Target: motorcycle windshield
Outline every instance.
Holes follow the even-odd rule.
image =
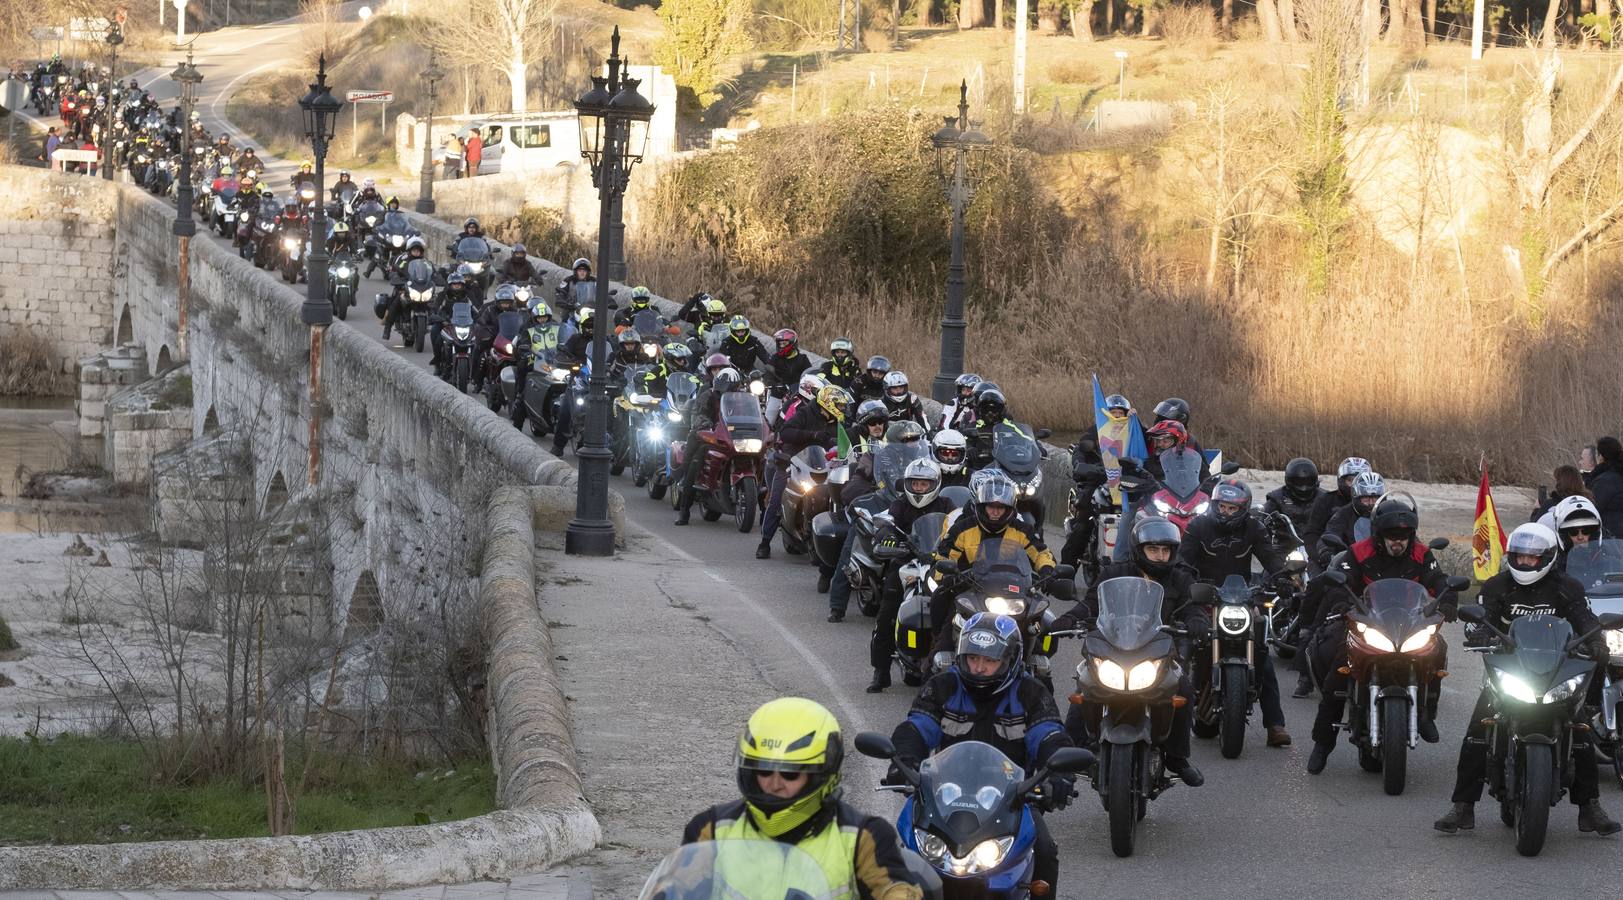
[[[389,211],[384,217],[380,230],[390,233],[406,233],[409,227],[403,213],[396,211]]]
[[[383,218],[383,207],[379,204],[369,201],[358,208],[356,212],[357,218],[362,225],[373,224],[366,221],[370,217],[374,223]]]
[[[460,302],[452,305],[451,314],[451,324],[455,327],[471,327],[474,323],[472,305],[468,302]]]
[[[655,341],[659,339],[659,334],[663,331],[659,315],[651,309],[638,312],[632,319],[632,327],[644,341]]]
[[[908,464],[917,459],[923,458],[929,454],[928,446],[923,441],[887,443],[876,451],[874,458],[874,472],[877,490],[892,495],[899,493],[900,480]]]
[[[1511,624],[1510,635],[1515,646],[1514,654],[1519,665],[1527,672],[1537,675],[1547,675],[1554,671],[1567,656],[1566,646],[1573,636],[1572,626],[1561,618],[1545,615],[1533,615],[1517,618]]]
[[[1231,574],[1224,581],[1217,591],[1221,601],[1227,604],[1248,604],[1250,600],[1249,585],[1243,577],[1237,574]]]
[[[1181,501],[1189,499],[1198,491],[1201,479],[1202,461],[1199,454],[1186,448],[1175,447],[1162,452],[1159,458],[1162,466],[1163,480],[1167,488]]]
[[[1569,552],[1567,558],[1567,573],[1584,585],[1588,597],[1605,596],[1623,596],[1623,541],[1604,540],[1583,545],[1575,545]]]
[[[499,335],[510,340],[516,337],[522,329],[525,321],[525,314],[515,311],[501,313],[498,317],[497,326]]]
[[[1010,541],[1001,540],[981,541],[970,571],[971,578],[987,599],[1001,598],[1027,605],[1031,603],[1032,570],[1030,560],[1023,547]],[[1021,611],[1017,606],[1013,611],[1017,614]]]
[[[1371,584],[1365,591],[1365,600],[1372,618],[1379,629],[1395,642],[1401,641],[1415,630],[1417,620],[1424,617],[1430,597],[1425,588],[1416,582],[1403,579],[1382,579]]]
[[[454,255],[457,260],[465,262],[480,261],[488,261],[491,257],[490,249],[486,241],[482,238],[470,236],[465,236],[457,242]]]
[[[638,896],[639,900],[727,900],[732,897],[753,900],[821,900],[836,897],[836,890],[815,858],[794,845],[778,841],[729,839],[684,845],[667,855],[650,875]],[[843,897],[846,885],[839,885]]]
[[[909,533],[910,542],[921,554],[928,555],[939,542],[946,518],[946,513],[931,513],[919,517],[914,523]]]
[[[577,307],[594,305],[596,282],[577,282],[572,287],[573,299]]]
[[[1164,591],[1160,584],[1149,579],[1128,576],[1110,579],[1101,583],[1098,589],[1098,611],[1096,628],[1100,636],[1114,647],[1126,651],[1136,650],[1150,643],[1158,634],[1162,624],[1161,613]]]
[[[666,385],[668,398],[672,407],[679,409],[686,407],[692,400],[699,388],[699,382],[696,376],[689,373],[674,373],[667,377]]]
[[[1021,812],[1015,801],[1015,791],[1025,776],[1024,770],[990,744],[975,741],[965,741],[952,745],[924,762],[920,767],[921,783],[915,798],[914,827],[938,834],[946,840],[953,855],[962,859],[983,841],[1014,835],[1019,828]]]
[[[416,290],[424,290],[432,284],[434,271],[432,265],[425,260],[418,259],[409,261],[406,267],[405,274],[407,282]]]
[[[994,430],[994,442],[993,459],[995,464],[1017,482],[1024,482],[1036,473],[1040,466],[1040,454],[1035,441],[1021,433],[1005,426],[1000,426]]]
[[[765,425],[759,404],[751,393],[740,391],[733,391],[722,395],[720,403],[721,418],[735,442],[745,439],[763,439],[765,435]]]

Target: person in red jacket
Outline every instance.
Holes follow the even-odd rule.
[[[465,156],[468,177],[477,176],[482,157],[483,143],[476,125],[470,132],[465,145]]]

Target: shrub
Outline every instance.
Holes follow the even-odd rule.
[[[59,371],[54,349],[46,339],[34,332],[22,329],[8,329],[0,333],[0,395],[41,395],[59,393],[64,386],[64,378]]]
[[[1048,72],[1051,81],[1061,84],[1092,84],[1102,82],[1105,78],[1099,65],[1091,61],[1080,58],[1068,58],[1056,62],[1049,67]]]
[[[1204,44],[1215,40],[1217,33],[1216,21],[1209,4],[1170,4],[1162,10],[1159,19],[1159,29],[1164,40],[1171,46],[1180,47]]]

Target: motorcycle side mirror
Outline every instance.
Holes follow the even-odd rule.
[[[936,567],[943,575],[955,575],[960,572],[960,568],[957,562],[953,560],[941,560],[936,563]]]
[[[1602,629],[1609,630],[1623,628],[1623,614],[1615,613],[1609,613],[1599,616],[1599,621]]]
[[[1075,566],[1069,565],[1060,565],[1055,567],[1053,575],[1053,579],[1057,581],[1066,581],[1074,579],[1076,574],[1076,570]]]
[[[1214,586],[1204,583],[1196,583],[1190,587],[1190,602],[1200,604],[1214,604],[1218,598],[1218,593]]]
[[[1078,747],[1065,747],[1057,750],[1051,755],[1047,763],[1048,771],[1069,774],[1073,774],[1085,771],[1092,766],[1095,760],[1095,755],[1086,749]]]
[[[1474,624],[1484,624],[1486,619],[1486,611],[1483,606],[1476,604],[1471,604],[1460,607],[1457,611],[1458,618],[1462,621]]]
[[[1345,587],[1349,583],[1345,573],[1338,570],[1326,570],[1321,577],[1334,584]]]
[[[1470,579],[1463,576],[1451,576],[1446,579],[1447,587],[1451,590],[1457,592],[1467,589],[1470,585]]]
[[[1331,533],[1326,533],[1321,536],[1321,542],[1336,551],[1345,551],[1347,547],[1346,541],[1339,535]]]
[[[892,741],[886,736],[877,732],[859,732],[855,738],[855,746],[858,752],[869,757],[888,760],[894,758],[896,751]]]
[[[1234,462],[1226,462],[1221,468],[1221,473],[1225,475],[1232,475],[1240,471],[1240,466]]]
[[[1434,551],[1439,551],[1447,548],[1450,544],[1449,538],[1444,537],[1438,537],[1428,541],[1427,546]]]
[[[1044,440],[1052,436],[1053,433],[1051,429],[1043,428],[1039,428],[1034,433],[1034,440]]]

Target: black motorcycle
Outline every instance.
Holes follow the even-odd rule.
[[[1492,697],[1494,713],[1487,732],[1489,794],[1499,801],[1501,821],[1515,829],[1517,851],[1524,856],[1537,856],[1545,843],[1549,811],[1573,781],[1572,747],[1594,739],[1580,711],[1597,661],[1574,654],[1596,633],[1574,636],[1570,624],[1563,619],[1545,615],[1522,616],[1511,622],[1508,636],[1488,622],[1485,608],[1474,605],[1460,608],[1460,618],[1492,633],[1500,648],[1484,658],[1484,678]],[[1600,630],[1623,627],[1623,615],[1602,615]]]
[[[1211,631],[1196,648],[1192,662],[1197,693],[1192,721],[1193,733],[1204,738],[1218,736],[1220,751],[1225,758],[1237,758],[1243,750],[1246,726],[1259,695],[1256,667],[1257,653],[1266,651],[1265,625],[1267,618],[1251,586],[1240,575],[1230,575],[1217,590],[1215,601],[1210,610]]]
[[[817,515],[830,509],[832,505],[832,491],[828,476],[834,467],[829,463],[827,451],[821,445],[811,445],[795,455],[778,477],[787,478],[782,495],[781,539],[785,552],[798,555],[808,552],[812,539],[812,523]]]
[[[490,245],[483,237],[471,236],[461,236],[452,247],[452,266],[465,265],[477,281],[479,291],[482,295],[489,287],[494,277],[494,254],[501,251],[492,249]]]
[[[328,268],[328,294],[331,300],[335,315],[340,319],[347,319],[347,310],[355,304],[360,275],[356,262],[347,250],[341,250],[331,258]]]
[[[473,332],[474,321],[471,303],[460,302],[452,305],[450,317],[442,326],[441,345],[440,378],[449,382],[461,393],[466,393],[471,378],[475,343]]]
[[[1024,639],[1026,664],[1034,676],[1046,682],[1051,680],[1051,661],[1058,642],[1048,631],[1055,616],[1049,613],[1054,601],[1049,591],[1074,579],[1075,569],[1068,565],[1057,566],[1048,583],[1036,583],[1025,548],[1009,540],[983,538],[968,572],[963,572],[950,560],[939,561],[935,566],[945,580],[942,589],[956,593],[955,614],[949,626],[952,630],[950,645],[955,646],[964,623],[978,613],[1008,616],[1015,620]]]

